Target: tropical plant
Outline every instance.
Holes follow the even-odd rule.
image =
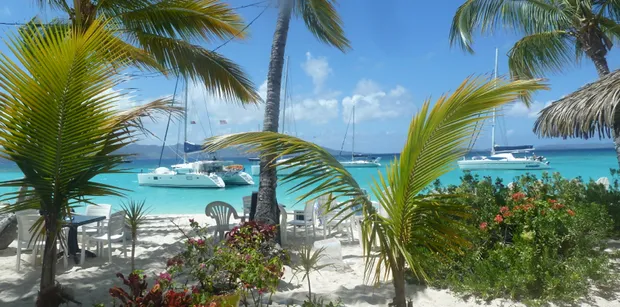
[[[606,57],[614,42],[620,40],[620,2],[612,0],[468,0],[458,8],[453,20],[450,32],[450,41],[452,45],[458,45],[469,52],[473,52],[473,33],[478,30],[483,34],[488,34],[500,28],[523,35],[514,45],[508,53],[510,74],[514,79],[529,79],[542,76],[545,72],[560,72],[577,63],[585,56],[593,62],[600,77],[610,72]]]
[[[137,241],[138,229],[144,222],[148,213],[148,208],[145,208],[145,201],[138,201],[130,200],[126,203],[122,202],[121,207],[125,212],[125,219],[131,230],[132,243],[131,256],[131,272],[135,271],[135,248]]]
[[[23,178],[1,182],[0,186],[18,188],[24,186],[32,189],[2,194],[3,201],[13,200],[23,196],[24,200],[2,209],[9,212],[36,208],[43,216],[36,225],[35,233],[44,232],[45,242],[40,288],[40,296],[55,285],[56,259],[56,243],[65,217],[70,216],[72,208],[84,203],[90,203],[89,196],[122,195],[123,189],[93,181],[93,177],[100,174],[122,172],[118,167],[128,155],[116,151],[135,141],[136,133],[144,131],[141,118],[172,112],[178,116],[181,110],[170,106],[170,99],[160,99],[136,108],[120,111],[115,107],[122,95],[109,90],[122,81],[117,75],[117,71],[129,65],[126,46],[114,38],[105,21],[94,19],[88,29],[73,28],[62,34],[51,28],[38,28],[34,26],[27,26],[11,37],[9,47],[17,61],[5,54],[0,54],[0,105],[3,110],[0,114],[0,142],[2,157],[14,162],[24,174]],[[53,306],[49,301],[39,300],[39,306]]]
[[[450,95],[440,97],[432,108],[430,100],[426,101],[411,121],[407,139],[399,158],[388,165],[385,175],[380,172],[372,187],[374,195],[386,215],[380,215],[351,174],[330,154],[320,146],[291,136],[270,132],[252,132],[220,136],[207,139],[204,145],[208,151],[234,146],[245,146],[249,152],[258,152],[271,163],[285,155],[295,155],[289,162],[305,166],[283,178],[285,182],[298,181],[290,191],[310,189],[299,198],[304,199],[331,193],[343,202],[331,202],[326,210],[336,212],[336,216],[345,216],[353,211],[361,211],[363,218],[361,224],[363,248],[367,260],[366,276],[377,282],[391,273],[395,291],[394,305],[405,306],[405,270],[408,266],[417,276],[426,277],[421,264],[423,254],[418,251],[423,249],[432,251],[432,257],[438,257],[450,251],[457,251],[468,243],[459,234],[462,218],[467,216],[468,206],[447,203],[448,196],[440,194],[419,194],[439,177],[452,169],[456,160],[467,152],[466,146],[480,126],[476,124],[488,118],[492,110],[516,99],[520,95],[547,87],[536,80],[506,82],[497,79],[488,83],[476,78],[466,80]],[[379,242],[379,252],[376,257],[370,249]]]
[[[49,7],[62,11],[69,17],[71,24],[87,28],[98,17],[104,16],[111,20],[106,26],[116,29],[118,44],[125,44],[125,49],[131,52],[127,55],[141,68],[202,81],[207,89],[216,94],[220,95],[227,100],[235,100],[243,103],[260,101],[260,99],[248,77],[238,65],[214,51],[206,49],[196,43],[201,41],[212,42],[218,39],[246,38],[243,20],[229,5],[218,0],[108,0],[104,1],[90,0],[35,0],[42,8]],[[54,23],[54,28],[70,26],[66,20],[59,20]]]
[[[289,27],[293,13],[303,19],[308,29],[320,41],[337,48],[344,52],[350,48],[349,40],[345,37],[342,27],[342,22],[335,9],[336,0],[278,0],[279,11],[272,44],[267,82],[267,93],[263,126],[263,131],[270,132],[278,132],[278,127],[280,107],[280,93],[285,51]],[[259,183],[258,200],[255,219],[273,225],[278,224],[278,204],[276,198],[277,175],[275,167],[268,167],[274,158],[267,155],[261,155],[260,168],[261,173]]]
[[[324,253],[325,247],[313,250],[311,246],[303,245],[299,251],[299,262],[293,267],[294,271],[294,278],[298,273],[302,275],[302,282],[307,279],[308,287],[308,300],[312,301],[311,283],[310,278],[310,273],[314,272],[318,272],[322,269],[329,266],[331,264],[320,264],[320,261],[325,257]]]

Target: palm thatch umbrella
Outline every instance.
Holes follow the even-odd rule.
[[[587,84],[576,91],[556,101],[541,111],[534,127],[534,132],[542,137],[582,138],[587,139],[596,136],[600,138],[613,138],[620,165],[620,108],[616,108],[620,101],[620,70],[616,70],[591,83]]]

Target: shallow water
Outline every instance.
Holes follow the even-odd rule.
[[[137,160],[124,166],[132,169],[130,173],[104,175],[96,177],[97,181],[132,190],[126,193],[127,197],[137,200],[145,200],[153,214],[191,214],[204,212],[205,205],[216,200],[228,202],[238,209],[242,207],[242,197],[250,194],[258,189],[258,177],[254,177],[256,184],[252,186],[246,186],[228,187],[224,189],[196,189],[143,187],[138,185],[136,173],[157,167],[157,161],[145,160]],[[580,176],[585,179],[609,176],[609,168],[618,168],[614,150],[610,149],[598,150],[536,151],[536,155],[544,155],[551,163],[552,168],[549,172],[559,172],[565,177],[572,178]],[[301,209],[303,205],[295,200],[301,193],[290,194],[286,192],[294,183],[278,186],[278,201],[290,208]],[[370,185],[379,169],[349,169],[362,187],[370,191]],[[12,164],[5,163],[0,165],[0,180],[16,179],[22,176],[18,168]],[[478,171],[477,174],[484,176],[500,177],[508,184],[514,177],[525,173],[520,171]],[[445,184],[454,184],[459,182],[462,171],[457,168],[439,179]],[[118,197],[97,197],[95,202],[112,204],[116,210],[124,199]],[[244,157],[243,159],[232,159],[237,163],[245,165],[249,174],[250,164]],[[394,159],[395,155],[382,155],[382,164],[385,165],[387,161]],[[161,166],[167,166],[177,161],[164,161]],[[532,173],[540,175],[543,171],[531,171]],[[11,191],[4,187],[0,192]]]

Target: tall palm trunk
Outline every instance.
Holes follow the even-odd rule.
[[[608,42],[606,37],[599,28],[585,25],[587,29],[582,32],[577,34],[577,38],[581,43],[585,53],[593,62],[600,78],[606,75],[610,72],[606,58],[607,50],[611,48],[611,41]]]
[[[286,43],[292,11],[292,0],[279,0],[279,12],[272,45],[267,83],[267,95],[264,118],[263,131],[277,132],[279,119],[281,83]],[[277,209],[276,191],[277,183],[277,175],[275,167],[269,167],[270,162],[275,158],[272,156],[266,156],[261,158],[260,165],[261,172],[260,176],[257,206],[255,220],[271,224],[276,224],[278,220],[276,215]]]

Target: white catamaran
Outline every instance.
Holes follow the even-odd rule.
[[[355,154],[355,104],[353,104],[352,109],[352,140],[351,161],[341,161],[340,163],[346,168],[375,168],[381,166],[380,162],[381,158],[379,157],[371,157],[367,155],[361,154]]]
[[[183,164],[172,165],[171,168],[159,167],[151,172],[138,174],[138,184],[144,186],[166,187],[189,188],[223,188],[227,185],[254,185],[253,177],[243,171],[243,166],[239,165],[235,165],[232,161],[221,161],[216,159],[192,162],[188,162],[188,154],[202,151],[201,146],[191,143],[187,141],[187,112],[184,112],[184,145]],[[187,110],[188,90],[188,86],[186,82],[184,109]]]
[[[464,159],[457,162],[460,169],[465,170],[527,170],[546,169],[550,168],[548,163],[544,157],[533,154],[529,156],[526,154],[534,151],[534,146],[530,145],[504,146],[496,145],[495,140],[496,113],[494,109],[492,118],[491,151],[491,156],[475,156],[469,159]],[[497,78],[498,49],[496,49],[495,65],[494,74],[494,78]],[[523,154],[523,157],[515,157],[514,154]]]

